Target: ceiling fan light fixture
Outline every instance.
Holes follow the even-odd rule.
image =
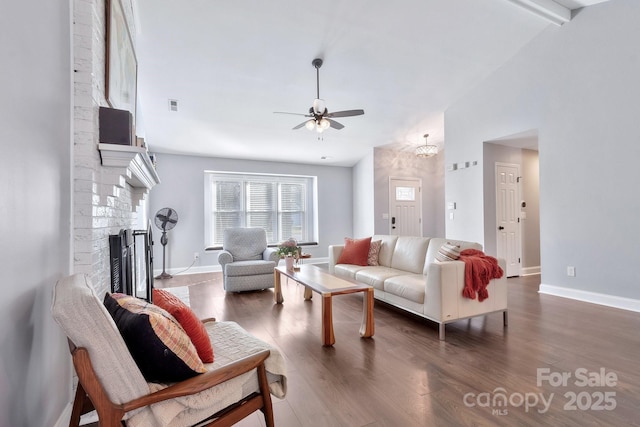
[[[415,155],[420,158],[427,158],[432,157],[438,154],[438,147],[435,145],[429,145],[427,142],[428,134],[424,134],[425,140],[425,145],[418,146],[415,151]]]
[[[312,132],[314,130],[320,133],[329,128],[339,130],[345,127],[334,118],[357,116],[364,114],[364,110],[360,109],[337,111],[329,112],[326,107],[324,99],[321,99],[319,93],[319,70],[323,62],[321,58],[317,58],[312,61],[312,65],[316,68],[316,97],[313,101],[312,105],[308,110],[308,114],[303,114],[283,112],[273,112],[281,114],[291,114],[304,116],[311,119],[304,121],[292,128],[295,130],[305,127]]]
[[[316,126],[316,124],[315,120],[311,119],[306,122],[305,127],[309,130],[314,130]]]
[[[311,119],[306,122],[305,125],[306,128],[311,131],[315,130],[319,133],[321,133],[325,130],[330,127],[331,124],[329,120],[325,118],[320,118],[322,119]]]

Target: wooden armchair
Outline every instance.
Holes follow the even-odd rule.
[[[92,289],[87,277],[83,275],[74,275],[58,281],[55,288],[52,309],[53,316],[67,335],[75,369],[79,379],[69,426],[78,426],[81,415],[95,409],[98,415],[100,427],[166,425],[231,426],[257,410],[262,410],[267,427],[274,426],[271,393],[282,398],[286,392],[286,379],[282,357],[278,350],[252,336],[233,322],[210,322],[205,324],[216,353],[216,363],[207,366],[207,372],[171,385],[147,383],[132,358],[111,317]]]
[[[145,395],[123,404],[117,404],[110,401],[92,366],[88,351],[84,348],[76,348],[70,341],[70,347],[73,358],[73,363],[79,378],[70,421],[70,427],[78,427],[82,415],[95,409],[98,414],[100,427],[121,427],[124,413],[165,400],[188,395],[198,393],[251,370],[257,368],[260,392],[255,392],[208,418],[212,421],[205,424],[198,424],[203,427],[230,426],[234,424],[259,409],[263,412],[266,425],[270,427],[274,426],[272,404],[264,365],[264,361],[270,354],[269,350],[264,350],[254,355],[239,360],[223,367],[172,385],[156,392]]]

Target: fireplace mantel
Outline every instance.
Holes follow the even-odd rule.
[[[120,173],[132,187],[150,189],[160,182],[159,178],[146,150],[140,147],[103,143],[99,143],[98,148],[100,152],[101,160],[103,166],[121,168]]]

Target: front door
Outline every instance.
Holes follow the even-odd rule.
[[[496,163],[496,193],[497,257],[502,258],[506,260],[506,276],[509,277],[519,276],[521,272],[520,245],[520,229],[519,206],[520,202],[519,189],[520,166],[516,164],[512,164]]]
[[[422,202],[421,199],[421,181],[417,178],[408,178],[404,179],[394,178],[390,178],[390,192],[389,196],[390,212],[389,224],[390,234],[394,235],[415,236],[422,236],[421,213]]]

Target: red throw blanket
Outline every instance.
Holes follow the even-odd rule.
[[[475,299],[477,293],[479,302],[481,302],[488,298],[488,294],[487,287],[490,281],[495,278],[501,278],[503,275],[503,270],[498,264],[497,259],[491,256],[485,255],[482,251],[474,249],[466,249],[461,251],[459,260],[465,262],[465,287],[463,291],[463,296],[471,299]]]

